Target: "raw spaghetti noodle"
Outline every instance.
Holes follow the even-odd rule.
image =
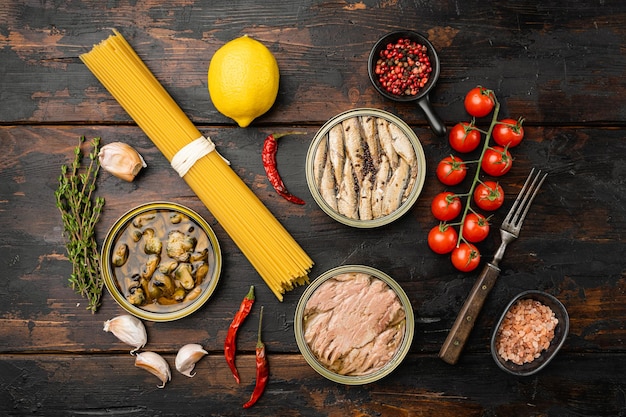
[[[314,263],[286,230],[214,149],[213,143],[202,135],[153,75],[131,46],[117,30],[109,38],[94,46],[91,51],[79,57],[134,120],[170,162],[241,250],[278,299],[282,301],[284,292],[308,282],[308,273]]]

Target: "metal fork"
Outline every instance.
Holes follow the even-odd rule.
[[[501,244],[495,254],[492,262],[486,264],[469,294],[439,353],[441,359],[450,364],[456,364],[463,348],[474,326],[477,317],[488,295],[500,273],[499,263],[502,259],[507,245],[518,237],[524,220],[532,203],[547,175],[540,170],[535,174],[535,169],[533,168],[502,224],[500,228]]]

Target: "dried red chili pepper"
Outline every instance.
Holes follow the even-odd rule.
[[[250,312],[255,299],[254,290],[254,286],[251,286],[249,291],[241,303],[238,311],[235,315],[229,327],[224,346],[224,353],[226,360],[237,383],[240,383],[240,378],[235,364],[236,344],[236,337],[238,329]]]
[[[263,311],[263,307],[262,305],[259,320],[258,339],[256,347],[256,380],[255,387],[251,396],[250,400],[243,405],[243,408],[248,408],[256,403],[263,393],[267,384],[269,377],[269,369],[266,355],[265,346],[261,338],[261,334]]]
[[[262,159],[266,174],[268,179],[278,194],[285,198],[286,200],[296,204],[303,205],[305,201],[289,193],[280,176],[277,169],[276,155],[278,148],[278,143],[277,139],[284,136],[294,134],[301,134],[304,132],[287,132],[279,134],[272,134],[266,137],[262,152]]]

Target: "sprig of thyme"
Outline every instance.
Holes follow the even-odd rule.
[[[61,174],[58,178],[59,186],[55,192],[56,204],[61,213],[68,257],[74,267],[69,280],[70,285],[75,292],[88,299],[89,303],[87,309],[95,313],[101,304],[101,299],[104,282],[101,274],[100,261],[95,234],[95,228],[105,203],[104,198],[93,196],[96,186],[96,181],[100,167],[98,157],[100,138],[94,138],[91,142],[93,149],[89,154],[89,163],[86,167],[82,167],[83,153],[80,146],[86,141],[83,135],[74,151],[74,160],[70,166],[61,165]]]

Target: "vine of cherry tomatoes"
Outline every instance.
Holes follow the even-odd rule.
[[[523,118],[516,120],[509,118],[498,119],[500,106],[494,91],[477,85],[468,92],[464,101],[465,110],[472,118],[470,122],[460,121],[449,132],[449,143],[452,149],[459,153],[468,153],[477,150],[482,141],[483,145],[478,160],[464,161],[461,157],[452,154],[442,159],[437,166],[436,173],[437,177],[442,184],[448,186],[457,186],[464,181],[471,166],[475,167],[474,175],[469,190],[463,194],[445,190],[433,197],[431,208],[432,214],[440,222],[430,230],[427,240],[429,246],[436,254],[450,254],[452,263],[458,270],[466,272],[474,270],[480,264],[480,252],[476,244],[486,239],[490,231],[489,216],[480,212],[492,212],[499,209],[504,201],[504,192],[500,184],[494,179],[481,179],[481,172],[490,177],[500,177],[509,172],[514,161],[509,149],[519,145],[524,137]],[[488,131],[477,127],[475,119],[492,115]],[[492,138],[495,143],[491,144]]]

